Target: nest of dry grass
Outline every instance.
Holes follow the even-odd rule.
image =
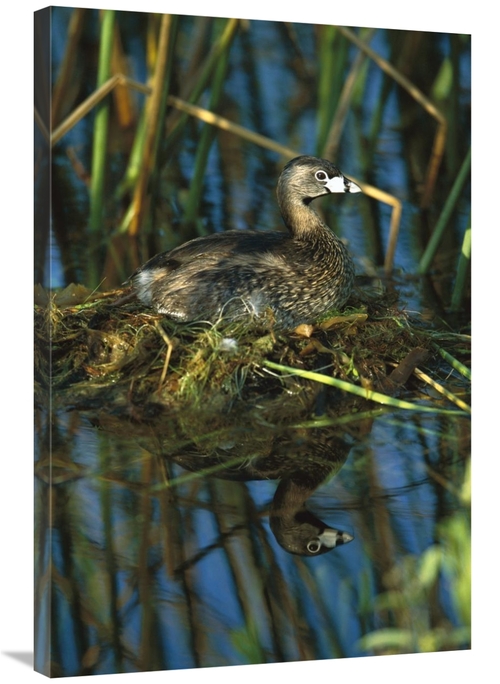
[[[109,413],[144,421],[169,411],[197,408],[219,412],[256,397],[295,391],[307,382],[299,378],[285,378],[265,367],[266,360],[297,369],[318,371],[366,387],[378,387],[398,363],[415,348],[429,350],[429,368],[437,356],[435,345],[439,334],[416,324],[390,298],[378,296],[375,300],[353,301],[353,306],[341,314],[332,314],[314,326],[304,326],[290,333],[274,331],[271,325],[259,327],[221,322],[214,326],[205,323],[179,324],[145,310],[134,301],[118,304],[120,292],[93,295],[80,286],[69,286],[65,291],[49,297],[40,287],[36,292],[35,325],[35,398],[38,406],[45,406],[49,394],[53,407],[88,410],[105,407]],[[468,363],[469,346],[462,336],[447,335],[441,341],[451,353]]]

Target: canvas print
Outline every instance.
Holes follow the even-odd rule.
[[[252,19],[146,13],[51,6],[35,13],[35,464],[35,670],[54,677],[326,660],[470,649],[470,472],[471,40],[469,35]]]

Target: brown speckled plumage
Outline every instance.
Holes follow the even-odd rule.
[[[207,320],[213,322],[221,316],[230,319],[264,316],[270,311],[277,327],[292,328],[302,323],[312,323],[327,310],[341,307],[349,297],[354,279],[353,262],[344,245],[309,205],[314,198],[333,192],[359,192],[359,187],[344,177],[336,167],[327,160],[304,156],[290,161],[284,168],[278,181],[277,192],[278,203],[288,232],[229,231],[195,239],[168,252],[155,256],[133,274],[131,281],[139,299],[159,312],[179,321]]]

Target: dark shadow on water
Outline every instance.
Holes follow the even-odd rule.
[[[10,657],[20,662],[24,665],[30,666],[32,669],[34,660],[34,656],[33,652],[24,652],[26,651],[13,652],[3,651],[3,655]]]

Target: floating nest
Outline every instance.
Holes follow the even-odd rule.
[[[133,299],[123,304],[122,291],[94,294],[80,286],[70,286],[61,292],[49,295],[39,286],[35,293],[35,401],[40,408],[46,406],[49,395],[54,408],[87,410],[104,409],[111,414],[139,421],[148,421],[172,411],[198,410],[219,413],[246,406],[260,397],[291,396],[312,382],[297,375],[303,371],[314,371],[366,389],[384,389],[385,380],[399,363],[415,349],[427,351],[427,372],[438,370],[442,348],[467,367],[470,359],[470,344],[466,336],[435,332],[410,319],[406,312],[398,308],[394,297],[356,295],[342,314],[332,312],[314,326],[301,326],[289,334],[273,330],[272,321],[257,326],[239,323],[204,323],[179,324],[145,310]],[[276,369],[277,365],[288,368],[287,373]]]

